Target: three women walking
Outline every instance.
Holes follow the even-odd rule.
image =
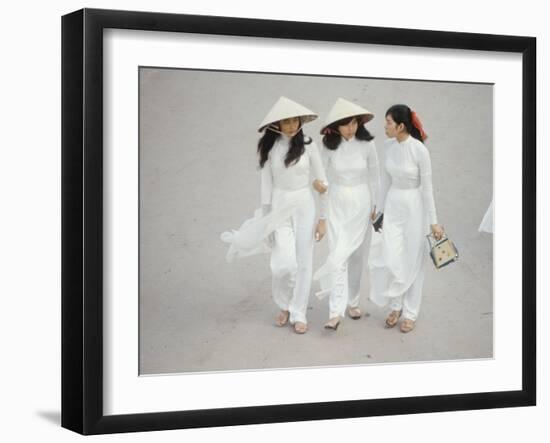
[[[386,113],[386,135],[391,139],[384,149],[383,162],[379,164],[373,137],[364,125],[375,116],[366,109],[340,97],[334,104],[321,130],[324,145],[321,155],[314,141],[303,133],[303,126],[317,118],[317,114],[298,103],[285,97],[280,97],[257,129],[262,133],[257,149],[261,178],[261,208],[237,230],[222,233],[221,240],[230,243],[227,259],[271,251],[272,297],[279,311],[275,319],[276,326],[291,325],[296,333],[303,334],[308,330],[307,309],[311,289],[314,240],[320,241],[327,232],[329,251],[328,256],[313,278],[321,286],[317,294],[321,299],[328,295],[329,314],[324,328],[336,330],[347,313],[353,319],[360,318],[360,288],[366,257],[371,248],[367,277],[370,283],[370,299],[380,306],[389,306],[391,311],[386,320],[386,326],[394,327],[402,315],[401,331],[408,332],[413,329],[420,307],[426,252],[424,235],[430,230],[437,239],[444,233],[437,221],[431,181],[431,164],[429,154],[423,143],[425,135],[418,117],[405,105],[392,106]],[[371,249],[372,220],[377,210],[385,212],[380,236]],[[313,189],[319,193],[320,206],[316,209]]]

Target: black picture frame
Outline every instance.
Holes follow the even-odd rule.
[[[82,434],[97,434],[343,418],[525,406],[536,405],[536,38],[526,37],[433,31],[238,18],[90,9],[83,9],[62,17],[62,426]],[[105,415],[103,411],[103,225],[103,145],[103,31],[107,28],[308,40],[520,53],[522,57],[522,205],[522,389],[514,391],[493,392],[314,403],[118,415]]]

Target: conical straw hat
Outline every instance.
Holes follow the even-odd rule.
[[[374,114],[358,105],[342,98],[338,98],[329,112],[324,125],[320,132],[323,133],[327,126],[333,123],[346,118],[356,116],[361,118],[360,124],[366,123],[374,118]]]
[[[283,96],[281,96],[268,113],[260,125],[258,132],[262,132],[268,125],[284,119],[295,117],[301,117],[302,124],[309,122],[317,118],[317,114],[303,106]]]

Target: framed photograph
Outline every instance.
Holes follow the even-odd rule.
[[[82,435],[524,406],[536,405],[536,38],[222,17],[84,9],[62,17],[62,426]]]

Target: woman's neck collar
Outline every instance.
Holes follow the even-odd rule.
[[[342,140],[343,142],[347,142],[347,143],[351,142],[355,140],[355,136],[350,137],[352,138],[347,139],[343,136],[342,135]]]
[[[284,142],[288,142],[290,141],[292,137],[288,135],[281,132],[280,133],[280,140]]]
[[[397,134],[396,138],[399,143],[403,143],[409,139],[410,135],[410,134],[407,133]]]

